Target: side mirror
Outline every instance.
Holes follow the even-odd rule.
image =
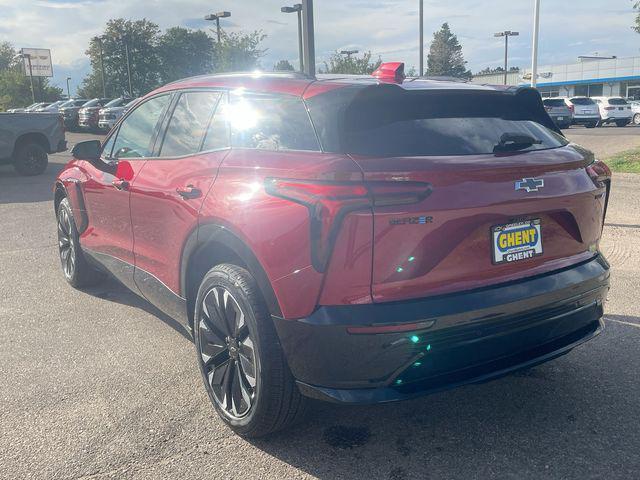
[[[78,143],[73,147],[72,152],[73,157],[80,160],[95,161],[100,158],[101,149],[101,145],[100,141],[96,140],[91,140]]]

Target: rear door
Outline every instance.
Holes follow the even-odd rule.
[[[602,226],[604,191],[593,183],[584,167],[592,160],[568,145],[564,137],[530,118],[546,123],[533,98],[521,102],[513,95],[478,95],[440,91],[431,93],[409,92],[391,101],[377,98],[375,104],[365,101],[366,109],[345,121],[344,147],[362,169],[366,181],[420,182],[430,184],[433,190],[428,197],[413,204],[374,207],[372,295],[375,302],[400,300],[475,288],[513,280],[565,267],[593,256]]]
[[[226,123],[213,113],[226,102],[226,94],[218,91],[201,90],[176,93],[172,102],[171,113],[165,120],[164,133],[157,142],[154,157],[148,160],[138,176],[131,194],[131,214],[135,244],[135,280],[140,290],[149,301],[174,318],[183,320],[186,314],[184,300],[180,288],[180,258],[187,238],[197,227],[198,213],[203,201],[215,178],[220,164],[229,151],[229,139]]]

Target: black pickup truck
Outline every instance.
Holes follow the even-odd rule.
[[[23,175],[37,175],[44,172],[48,164],[48,154],[67,150],[63,120],[58,113],[44,113],[28,112],[26,113],[0,113],[0,164],[13,164],[17,172]]]

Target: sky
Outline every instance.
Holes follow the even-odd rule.
[[[0,40],[10,42],[16,47],[51,48],[54,67],[53,83],[63,87],[67,76],[71,77],[72,92],[89,70],[88,59],[84,53],[91,37],[101,33],[108,19],[121,17],[129,19],[147,18],[165,29],[176,25],[206,30],[214,25],[203,20],[204,14],[227,10],[233,15],[221,22],[224,29],[234,31],[262,30],[267,36],[263,43],[266,53],[261,63],[264,70],[271,70],[278,60],[286,59],[297,66],[297,15],[280,13],[280,6],[289,5],[285,0],[178,0],[0,0]],[[348,48],[369,52],[385,61],[404,61],[408,67],[418,65],[418,0],[315,0],[316,57],[318,65],[335,51]],[[541,0],[539,64],[574,63],[578,55],[600,54],[624,57],[640,55],[640,36],[630,29],[633,22],[632,0]],[[493,33],[506,30],[519,31],[521,36],[510,39],[510,65],[525,67],[530,64],[533,8],[533,0],[424,0],[425,57],[433,34],[443,22],[448,22],[462,45],[465,58],[471,71],[503,65],[504,41],[493,37]],[[288,0],[293,4],[300,0]]]

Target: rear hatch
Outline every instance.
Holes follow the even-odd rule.
[[[462,90],[408,91],[385,86],[360,93],[346,106],[341,122],[341,146],[362,169],[365,181],[420,182],[432,186],[430,195],[411,204],[381,206],[374,204],[372,295],[375,302],[395,301],[476,288],[514,280],[562,268],[593,257],[600,236],[606,197],[604,187],[596,185],[584,168],[593,161],[593,156],[578,147],[570,146],[545,113],[539,95],[530,89],[503,92]]]
[[[603,107],[606,111],[608,117],[621,118],[628,118],[632,116],[631,105],[623,98],[619,98],[615,97],[613,98],[609,98],[607,104],[603,104]]]
[[[598,105],[594,101],[589,98],[583,98],[577,97],[570,100],[574,107],[574,111],[573,113],[575,117],[600,117]]]
[[[549,99],[544,99],[543,102],[544,107],[548,114],[557,121],[565,121],[570,119],[572,115],[570,108],[566,104],[563,99],[557,98],[551,98]]]

